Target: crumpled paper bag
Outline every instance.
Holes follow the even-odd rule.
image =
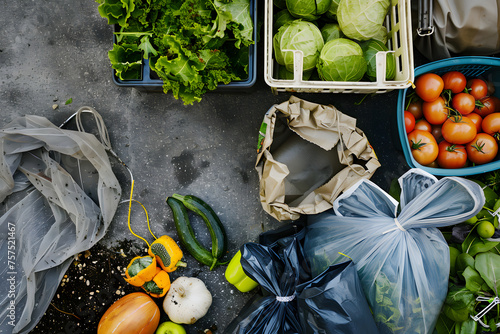
[[[363,131],[356,127],[356,119],[342,113],[333,106],[315,104],[292,96],[288,101],[271,107],[265,116],[260,131],[256,167],[260,182],[260,201],[265,211],[278,220],[296,220],[303,214],[316,214],[332,208],[332,204],[338,195],[362,178],[369,179],[380,165],[376,155]]]

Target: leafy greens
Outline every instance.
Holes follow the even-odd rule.
[[[123,80],[140,79],[140,68],[144,65],[142,58],[149,59],[149,66],[163,82],[164,93],[171,91],[176,99],[181,98],[185,104],[198,103],[205,92],[216,89],[219,84],[224,84],[248,78],[249,47],[253,42],[253,23],[250,13],[250,0],[95,0],[100,4],[98,10],[101,16],[108,19],[108,24],[115,24],[116,44],[108,53],[112,66],[119,78]]]

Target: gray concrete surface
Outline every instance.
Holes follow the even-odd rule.
[[[249,92],[227,93],[217,92],[206,94],[200,103],[187,107],[170,95],[141,92],[135,89],[117,87],[113,84],[107,52],[112,46],[112,28],[99,16],[95,1],[70,1],[58,0],[36,1],[24,0],[20,1],[2,1],[0,16],[0,127],[19,115],[31,114],[45,116],[55,124],[60,124],[81,106],[91,106],[101,113],[108,127],[114,150],[131,167],[135,180],[135,198],[144,204],[148,210],[153,228],[158,234],[165,233],[175,236],[171,213],[164,199],[173,193],[195,194],[210,203],[226,226],[229,239],[229,251],[232,255],[245,242],[256,241],[260,232],[281,226],[263,211],[258,198],[258,177],[254,168],[258,130],[264,114],[274,104],[286,101],[291,94],[273,95],[269,87],[263,82],[262,45],[259,45],[258,80]],[[345,113],[358,119],[358,127],[365,131],[382,164],[372,180],[385,189],[389,188],[390,181],[407,170],[394,128],[397,91],[376,96],[368,96],[360,105],[356,105],[364,96],[351,94],[297,94],[302,98],[318,103],[332,104]],[[204,326],[215,323],[220,331],[236,316],[250,296],[241,294],[224,280],[224,266],[211,272],[197,265],[191,259],[189,268],[183,273],[189,275],[195,271],[207,284],[214,296],[214,302],[204,322],[189,327],[188,333],[197,333]],[[124,241],[141,246],[141,242],[130,234],[127,228],[127,206],[121,205],[112,225],[101,244],[110,247]],[[135,207],[131,221],[143,226],[134,227],[137,233],[146,237],[147,230],[143,223],[143,212]],[[117,164],[116,169],[124,191],[124,199],[128,198],[130,182],[127,172]],[[95,328],[87,328],[81,332],[95,332]],[[70,97],[73,103],[65,105]]]

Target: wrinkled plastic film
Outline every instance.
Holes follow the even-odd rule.
[[[4,282],[9,279],[13,284],[1,284],[0,289],[0,329],[6,333],[27,333],[37,324],[49,305],[61,279],[75,255],[90,248],[103,237],[116,210],[121,194],[121,188],[113,172],[104,146],[94,135],[77,131],[60,129],[45,118],[37,116],[25,116],[16,119],[0,131],[0,145],[3,153],[0,157],[0,196],[5,208],[0,219],[0,230],[5,237],[0,240],[0,279]],[[8,305],[15,304],[15,321],[9,324],[10,319]],[[15,250],[15,256],[8,258],[10,247]]]

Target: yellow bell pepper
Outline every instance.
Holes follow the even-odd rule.
[[[156,274],[156,270],[157,266],[155,257],[147,256],[142,257],[138,256],[131,260],[125,271],[125,281],[134,286],[141,287],[145,283],[152,280]]]
[[[227,281],[235,286],[239,291],[244,292],[248,292],[256,288],[259,284],[245,274],[241,264],[241,251],[238,251],[231,260],[227,267],[225,272],[225,276]]]
[[[156,267],[156,273],[154,277],[151,281],[147,282],[142,286],[143,290],[147,292],[151,296],[157,298],[163,297],[169,290],[171,285],[170,278],[167,272],[166,272],[159,267]]]
[[[153,242],[149,248],[148,253],[151,256],[156,258],[157,262],[165,272],[172,272],[176,270],[180,266],[185,267],[186,263],[182,261],[183,255],[182,251],[174,239],[167,235],[163,235],[163,236],[157,239]]]

